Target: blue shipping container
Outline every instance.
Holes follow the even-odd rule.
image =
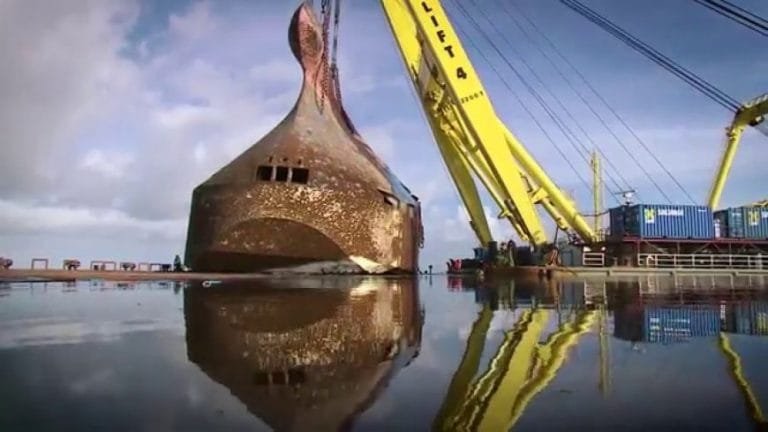
[[[714,215],[715,220],[719,223],[721,235],[722,237],[735,238],[744,238],[745,235],[744,230],[744,209],[740,207],[738,208],[732,208],[716,211]]]
[[[616,237],[633,236],[643,238],[696,239],[711,239],[715,237],[714,218],[711,209],[705,206],[636,204],[638,205],[617,207],[610,210],[610,219],[611,223],[610,232],[611,236]]]
[[[726,236],[732,238],[738,238],[757,239],[761,240],[768,239],[768,208],[762,207],[737,207],[719,211],[715,213],[715,217],[720,221],[721,225],[726,227],[725,232]]]
[[[720,314],[718,308],[711,306],[690,306],[675,307],[646,307],[644,312],[645,318],[645,341],[666,343],[684,340],[693,337],[701,337],[717,335],[720,331]]]
[[[744,208],[745,218],[745,228],[744,226],[745,237],[749,239],[768,239],[768,208],[760,207],[751,207],[747,208]]]
[[[768,335],[768,303],[764,302],[748,302],[734,305],[734,321],[733,330],[737,333],[751,335]]]

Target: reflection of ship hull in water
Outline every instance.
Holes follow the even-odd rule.
[[[412,280],[348,281],[350,288],[339,289],[337,280],[334,288],[322,288],[323,280],[299,281],[284,280],[209,289],[195,287],[187,290],[185,298],[188,356],[211,378],[225,386],[257,416],[277,430],[335,430],[347,426],[372,403],[393,375],[417,355],[421,338],[422,315],[417,290]]]
[[[303,85],[297,102],[287,117],[262,139],[195,189],[193,195],[185,261],[194,271],[213,272],[250,272],[276,269],[315,272],[414,272],[418,267],[418,255],[422,234],[419,202],[362,140],[343,109],[335,76],[330,73],[322,31],[310,7],[304,4],[295,12],[289,31],[290,45],[304,72]]]

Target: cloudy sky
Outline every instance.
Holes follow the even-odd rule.
[[[191,189],[265,134],[289,111],[297,95],[301,75],[287,45],[287,25],[298,0],[248,0],[221,2],[189,0],[0,0],[0,128],[3,132],[0,157],[0,256],[9,256],[25,267],[31,257],[169,261],[183,252]],[[697,201],[704,201],[731,114],[553,0],[461,0],[517,70],[588,148],[598,144],[624,179],[647,202],[665,202],[654,182],[675,202],[688,200],[654,161],[524,19],[536,24],[627,122]],[[427,235],[423,262],[441,264],[449,256],[467,255],[475,241],[408,82],[378,1],[359,0],[344,2],[340,46],[341,87],[349,113],[370,144],[423,202]],[[713,83],[738,100],[746,100],[766,91],[765,39],[689,1],[589,0],[588,4],[661,51]],[[445,0],[447,9],[469,36],[466,44],[501,116],[558,183],[589,213],[590,194],[578,176],[589,181],[589,170],[578,151],[558,129],[534,97],[460,11],[454,0]],[[764,197],[768,139],[754,131],[747,132],[722,204],[737,205]],[[607,130],[540,52],[542,47],[612,129]],[[768,4],[760,0],[741,0],[739,4],[767,17]],[[612,136],[616,134],[644,168],[638,167]],[[502,223],[493,221],[498,237],[512,232]]]

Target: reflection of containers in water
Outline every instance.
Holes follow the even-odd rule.
[[[733,325],[730,327],[737,333],[751,335],[768,335],[768,302],[750,302],[737,304],[733,305]]]
[[[699,337],[717,335],[720,331],[720,319],[719,310],[713,306],[696,306],[687,305],[676,307],[648,307],[644,309],[645,341],[667,343],[680,341],[693,337]]]
[[[645,238],[700,239],[714,239],[715,233],[712,213],[710,208],[705,206],[637,204],[632,206],[623,206],[610,209],[610,237],[622,237],[629,236]]]
[[[643,332],[642,333],[643,318],[643,314],[640,306],[636,304],[628,304],[623,307],[619,308],[614,311],[614,336],[619,339],[636,342],[642,340]]]
[[[714,213],[714,217],[720,224],[724,237],[735,238],[762,239],[768,239],[768,208],[758,207],[736,207],[718,211]]]

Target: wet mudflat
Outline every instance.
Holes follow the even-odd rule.
[[[655,277],[622,281],[517,281],[485,282],[437,276],[417,279],[353,278],[276,279],[236,282],[205,287],[195,282],[130,282],[25,283],[0,285],[0,430],[127,430],[430,430],[753,430],[765,421],[762,410],[768,408],[768,292],[765,278],[686,277],[675,280]]]

